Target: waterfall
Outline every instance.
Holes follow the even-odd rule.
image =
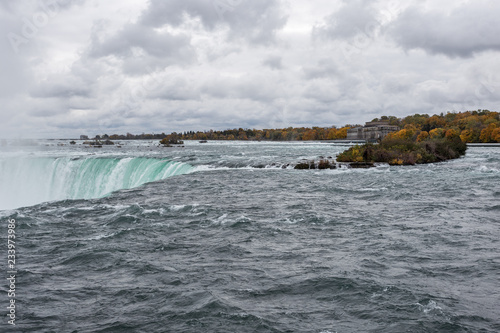
[[[187,173],[192,171],[193,167],[189,164],[162,159],[139,157],[109,158],[99,157],[83,157],[79,158],[63,157],[54,158],[44,157],[25,157],[21,158],[0,159],[0,210],[32,205],[48,201],[68,199],[88,199],[102,197],[116,190],[133,188],[149,182]]]

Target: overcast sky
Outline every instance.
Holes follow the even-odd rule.
[[[294,126],[326,126],[362,123],[383,115],[403,116],[416,113],[436,113],[477,109],[499,110],[500,93],[500,0],[410,0],[406,1],[328,0],[39,0],[0,0],[0,87],[1,137],[65,138],[80,135],[142,133],[235,128],[270,128]]]

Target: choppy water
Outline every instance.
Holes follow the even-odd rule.
[[[500,332],[500,148],[471,147],[464,158],[440,164],[403,167],[382,166],[366,170],[295,170],[281,166],[319,156],[334,156],[347,147],[323,143],[297,143],[187,142],[185,148],[158,148],[135,142],[121,148],[42,147],[4,150],[0,162],[3,209],[0,213],[3,226],[9,217],[17,220],[17,330],[25,332],[424,332]],[[0,329],[10,329],[5,316]]]

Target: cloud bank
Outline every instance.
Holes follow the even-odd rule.
[[[216,0],[129,0],[111,3],[94,0],[32,0],[0,2],[0,64],[2,71],[0,78],[1,137],[77,137],[82,134],[162,132],[232,128],[237,127],[260,128],[298,126],[329,126],[363,122],[382,115],[403,116],[414,113],[436,113],[482,108],[496,111],[500,96],[498,21],[494,15],[500,11],[500,3],[484,0],[455,2],[445,1],[436,2],[415,0],[405,2],[356,0],[352,1]]]

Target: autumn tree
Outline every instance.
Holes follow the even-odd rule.
[[[442,138],[445,136],[446,131],[442,128],[435,128],[429,131],[429,135],[431,139]]]
[[[475,131],[471,129],[466,129],[461,132],[460,137],[463,142],[470,143],[478,141],[476,139],[476,138],[478,139],[479,138],[479,134]]]
[[[330,140],[335,140],[336,138],[337,133],[337,129],[334,127],[328,130],[327,139]]]
[[[497,128],[497,125],[494,123],[490,123],[488,126],[481,131],[479,139],[482,140],[480,141],[486,143],[490,142],[494,142],[497,141],[492,138],[493,131]]]
[[[444,137],[449,140],[454,140],[452,139],[458,138],[460,137],[458,131],[457,131],[454,129],[449,129],[445,131],[445,133]]]
[[[446,126],[446,122],[444,118],[445,117],[434,115],[433,116],[427,119],[426,120],[424,126],[421,128],[427,131],[431,134],[431,130],[438,128],[443,128]]]
[[[419,135],[417,136],[417,140],[415,141],[420,142],[427,140],[429,137],[429,133],[426,131],[421,131]]]
[[[351,128],[350,126],[346,126],[337,130],[336,139],[343,139],[347,138],[347,130]]]
[[[498,127],[494,129],[491,134],[491,140],[494,142],[500,142],[500,127]]]
[[[311,130],[306,131],[302,137],[302,140],[306,141],[311,140],[316,140],[317,138],[317,134],[316,130],[311,129]]]

